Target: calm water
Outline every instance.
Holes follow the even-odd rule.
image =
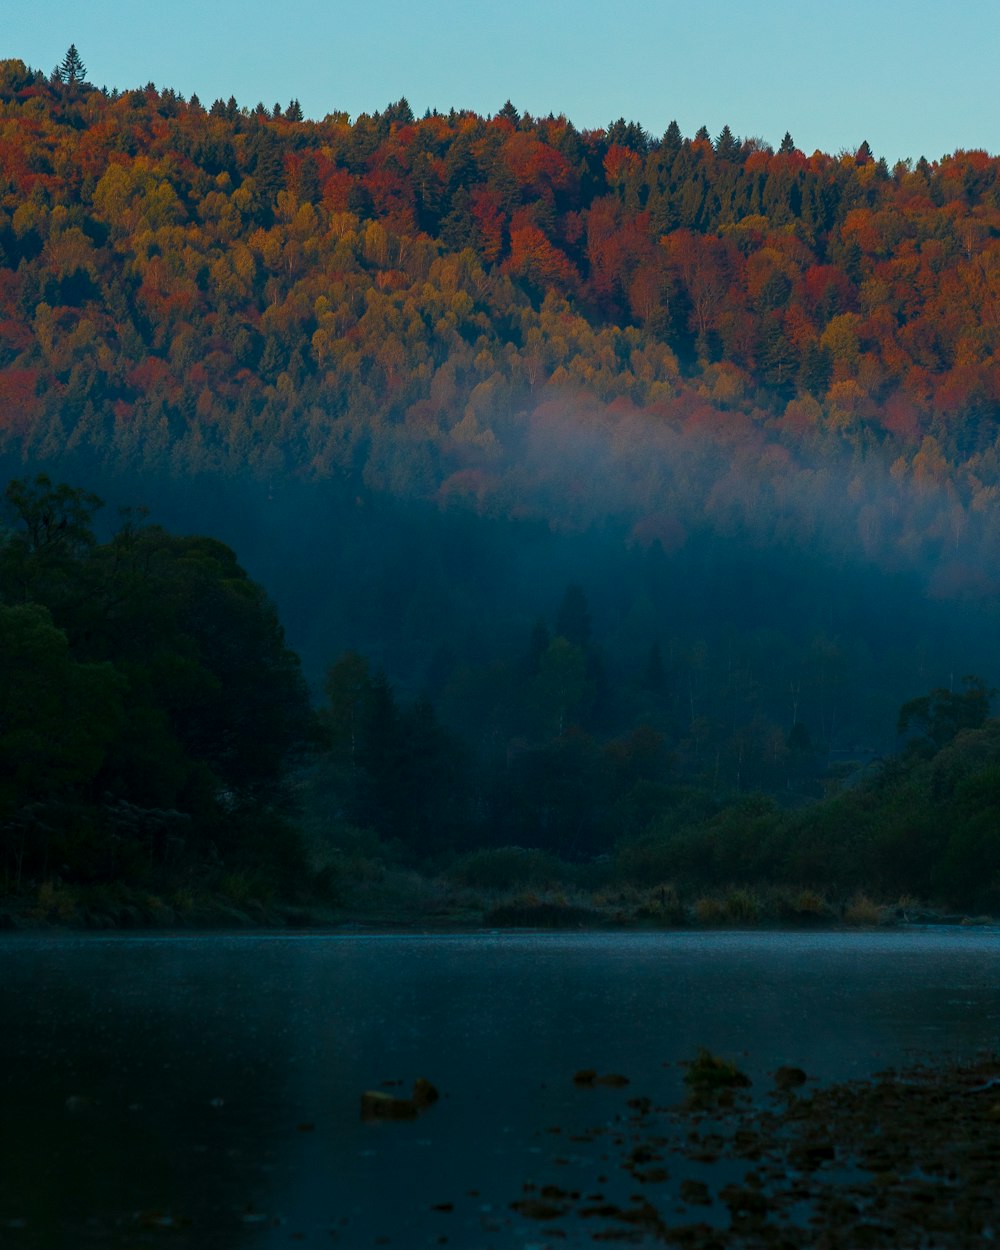
[[[794,1062],[822,1081],[854,1077],[921,1058],[968,1054],[1000,1044],[1000,933],[938,930],[875,934],[743,934],[370,936],[14,937],[0,941],[0,1243],[14,1247],[229,1247],[435,1245],[471,1250],[547,1245],[544,1227],[515,1218],[507,1206],[527,1180],[611,1192],[617,1182],[599,1144],[571,1143],[573,1131],[613,1121],[630,1094],[672,1103],[681,1096],[678,1062],[704,1045],[739,1061],[761,1087],[777,1064]],[[443,1099],[413,1123],[361,1124],[357,1105],[362,1090],[422,1075],[439,1085]],[[630,1090],[578,1090],[570,1078],[581,1066],[628,1074]]]

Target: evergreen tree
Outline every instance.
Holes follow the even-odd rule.
[[[382,114],[384,121],[391,125],[402,126],[412,124],[414,120],[414,115],[406,97],[402,97],[396,102],[390,102]]]
[[[715,144],[716,153],[719,158],[727,161],[734,162],[738,160],[740,153],[740,142],[733,134],[727,123],[720,133]]]
[[[673,119],[669,124],[663,138],[662,147],[672,154],[674,154],[679,151],[683,145],[683,138],[678,123]]]
[[[75,45],[71,43],[62,61],[55,71],[56,78],[65,85],[72,87],[84,82],[86,74],[86,68]]]
[[[613,144],[630,149],[640,155],[646,155],[649,149],[649,136],[637,122],[628,122],[623,118],[619,118],[608,126],[606,132],[606,139],[609,145]]]

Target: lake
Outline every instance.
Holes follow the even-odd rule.
[[[618,1124],[628,1096],[670,1103],[682,1098],[682,1061],[705,1046],[740,1063],[762,1101],[778,1064],[797,1064],[820,1082],[854,1078],[919,1060],[971,1056],[1000,1037],[1000,933],[989,930],[926,929],[863,933],[711,932],[421,935],[14,935],[0,939],[0,1245],[15,1247],[262,1248],[298,1244],[351,1247],[448,1245],[453,1250],[547,1246],[547,1228],[510,1211],[526,1182],[628,1193],[603,1140],[588,1130]],[[419,1075],[433,1080],[443,1097],[412,1122],[362,1123],[358,1099],[366,1088],[404,1094]],[[571,1078],[581,1067],[627,1075],[629,1087],[580,1089]]]

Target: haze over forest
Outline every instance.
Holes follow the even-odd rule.
[[[306,121],[296,101],[265,107],[185,99],[166,87],[100,92],[70,55],[55,75],[0,61],[0,453],[6,478],[66,482],[111,504],[21,484],[10,499],[18,519],[5,544],[4,609],[32,602],[49,613],[45,653],[83,667],[110,663],[125,683],[102,685],[103,756],[17,775],[1,796],[20,839],[33,804],[76,803],[95,830],[113,806],[177,811],[214,832],[245,802],[275,802],[281,776],[342,831],[363,829],[419,858],[518,843],[578,861],[642,844],[660,875],[781,876],[802,839],[801,812],[847,779],[846,804],[874,762],[912,742],[898,790],[870,799],[871,838],[857,850],[858,810],[828,820],[830,851],[809,849],[787,875],[985,903],[1000,897],[1000,845],[990,832],[1000,748],[989,688],[997,680],[1000,454],[1000,160],[979,150],[889,167],[869,151],[804,154],[789,133],[776,151],[735,132],[651,135],[625,118],[582,132],[564,117],[458,111],[415,118],[404,98],[373,115]],[[286,720],[266,741],[262,797],[231,754],[254,735],[200,709],[192,692],[251,680],[242,660],[216,654],[190,577],[194,565],[224,621],[253,635]],[[156,674],[122,630],[105,631],[73,606],[99,584],[110,614],[137,587],[121,571],[141,548],[177,607]],[[121,744],[154,729],[174,755],[152,782]],[[30,524],[50,508],[73,523],[39,545]],[[115,531],[116,505],[148,506],[152,525]],[[202,666],[174,707],[169,673]],[[768,826],[749,851],[736,845],[748,819]],[[230,543],[242,568],[223,551],[168,532]]]

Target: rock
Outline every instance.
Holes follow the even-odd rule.
[[[835,1157],[835,1149],[832,1142],[819,1138],[809,1138],[804,1141],[795,1144],[789,1152],[789,1159],[793,1167],[803,1171],[814,1171],[824,1162],[833,1161]]]
[[[416,1118],[418,1114],[438,1100],[440,1095],[436,1087],[425,1077],[415,1079],[411,1096],[407,1098],[389,1094],[382,1090],[367,1090],[361,1096],[361,1120],[407,1120]]]
[[[781,1066],[775,1071],[774,1076],[776,1088],[783,1091],[794,1089],[804,1084],[808,1078],[806,1073],[800,1068],[792,1066]]]
[[[708,1092],[728,1088],[746,1088],[752,1084],[750,1078],[732,1063],[713,1054],[702,1047],[695,1059],[686,1063],[685,1084],[699,1092]]]
[[[440,1095],[438,1090],[427,1078],[419,1077],[414,1083],[410,1101],[420,1110],[427,1108],[439,1099]]]
[[[418,1112],[418,1108],[412,1099],[395,1097],[380,1091],[368,1090],[361,1095],[360,1107],[361,1119],[365,1121],[378,1120],[403,1120],[416,1119]]]
[[[547,1220],[554,1219],[566,1214],[568,1209],[566,1206],[557,1206],[552,1203],[531,1198],[510,1203],[511,1207],[525,1217],[540,1220]]]
[[[694,1179],[685,1179],[681,1182],[680,1193],[681,1200],[690,1205],[709,1205],[712,1200],[707,1186],[704,1182]]]

